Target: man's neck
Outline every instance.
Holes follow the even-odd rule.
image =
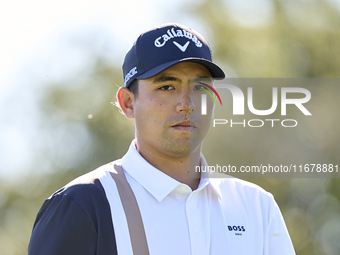
[[[182,183],[186,184],[193,190],[197,189],[200,181],[200,177],[199,173],[194,177],[193,165],[200,165],[200,149],[195,150],[188,155],[180,157],[174,157],[165,155],[161,155],[158,153],[145,150],[139,150],[138,146],[136,146],[138,151],[145,160],[153,166],[164,173],[176,180]]]

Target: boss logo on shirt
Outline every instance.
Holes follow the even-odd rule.
[[[243,226],[227,226],[229,231],[231,232],[235,232],[235,235],[241,235],[243,234],[239,232],[245,232],[245,227]]]

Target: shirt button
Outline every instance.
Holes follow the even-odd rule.
[[[194,233],[198,233],[198,228],[196,227],[193,229]]]

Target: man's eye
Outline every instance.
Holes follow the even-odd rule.
[[[196,90],[202,90],[200,91],[208,90],[208,88],[203,85],[197,85],[193,88]]]
[[[174,87],[170,85],[165,85],[167,86],[163,86],[158,89],[163,90],[167,90],[165,91],[170,90],[174,90]]]

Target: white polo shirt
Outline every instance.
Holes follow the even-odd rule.
[[[149,164],[138,152],[133,141],[127,153],[120,161],[125,171],[126,178],[134,193],[141,213],[149,249],[151,255],[218,255],[222,254],[259,255],[288,255],[295,254],[285,223],[278,207],[272,195],[258,186],[248,182],[233,178],[216,178],[212,179],[202,178],[197,190],[192,191],[190,187],[175,180]],[[126,218],[115,183],[110,174],[111,168],[106,165],[93,172],[100,172],[99,179],[104,189],[110,205],[114,230],[117,246],[118,254],[133,255]]]

